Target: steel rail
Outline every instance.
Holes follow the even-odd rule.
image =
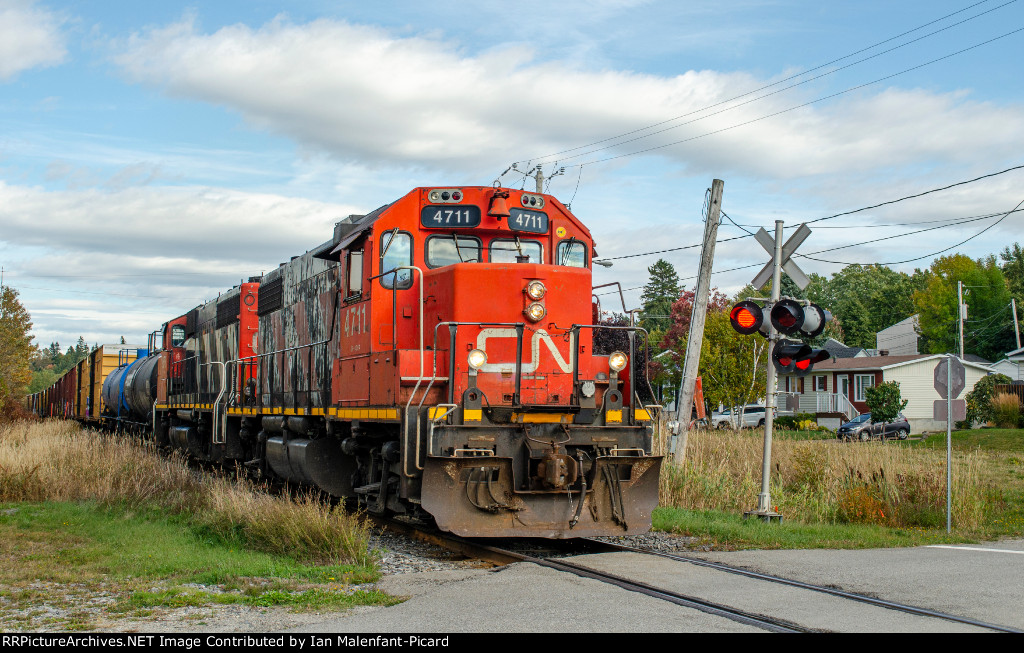
[[[481,543],[444,533],[426,530],[413,524],[380,518],[371,520],[382,526],[459,553],[468,557],[478,558],[499,566],[519,562],[526,562],[610,584],[655,598],[772,632],[786,633],[816,632],[793,623],[747,612],[692,596],[681,594],[568,562],[560,559],[542,558]]]
[[[654,555],[751,578],[827,594],[842,598],[892,610],[964,624],[992,630],[999,632],[1020,633],[1024,631],[1011,627],[909,605],[834,588],[794,580],[692,557],[611,543],[581,538],[609,549]]]

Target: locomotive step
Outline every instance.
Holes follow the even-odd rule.
[[[379,492],[380,488],[380,482],[377,482],[355,488],[353,489],[354,493],[359,494],[375,494]]]

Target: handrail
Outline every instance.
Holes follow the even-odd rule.
[[[459,326],[483,326],[524,327],[524,323],[479,323],[457,322],[441,322],[434,326],[434,334],[432,364],[432,372],[429,382],[417,407],[415,423],[416,427],[415,433],[416,439],[416,457],[415,464],[418,470],[422,471],[423,467],[419,464],[420,454],[420,414],[423,404],[431,389],[434,381],[437,380],[437,337],[438,329],[442,326],[448,326],[450,330],[454,326],[456,331]],[[408,433],[409,411],[416,392],[421,384],[424,372],[421,364],[421,371],[416,385],[411,393],[405,409],[406,420],[403,426],[403,444],[408,441]],[[454,388],[454,367],[450,361],[449,367],[448,380],[450,391]],[[411,477],[407,470],[407,464],[403,464],[403,472],[407,477]],[[518,343],[521,349],[521,332]],[[453,349],[448,355],[453,357]]]

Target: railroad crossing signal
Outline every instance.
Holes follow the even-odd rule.
[[[782,248],[782,257],[780,261],[781,267],[801,290],[806,288],[810,281],[804,273],[790,258],[800,244],[811,234],[811,230],[805,224],[801,224],[796,231],[784,244]],[[752,281],[753,287],[760,290],[772,279],[774,262],[770,260]],[[755,235],[756,239],[768,253],[774,257],[775,251],[775,239],[762,227]]]

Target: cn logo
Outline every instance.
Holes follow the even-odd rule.
[[[531,343],[532,358],[530,362],[523,362],[522,373],[526,374],[533,373],[538,369],[541,349],[540,344],[542,341],[561,370],[566,373],[572,373],[575,351],[575,338],[570,339],[568,360],[563,357],[556,344],[547,332],[543,329],[539,329],[533,332]],[[476,347],[486,352],[486,341],[491,338],[516,338],[516,330],[508,328],[488,328],[481,330],[478,335]],[[516,366],[515,361],[503,363],[488,362],[479,369],[484,372],[515,372]]]

